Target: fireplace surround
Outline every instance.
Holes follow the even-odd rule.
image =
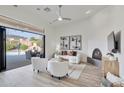
[[[92,57],[93,59],[102,60],[102,54],[100,50],[101,49],[96,48],[93,50]]]
[[[87,62],[92,64],[100,68],[101,68],[101,65],[102,61],[101,63],[102,57],[102,53],[99,48],[95,48],[92,53],[92,58],[88,57],[87,60]]]

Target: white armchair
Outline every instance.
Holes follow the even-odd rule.
[[[33,57],[32,56],[31,61],[33,67],[33,71],[37,70],[36,71],[38,72],[41,71],[45,72],[47,67],[48,59],[47,58]]]
[[[54,76],[59,78],[60,80],[60,78],[65,76],[68,75],[68,62],[61,62],[49,61],[48,63],[48,67],[47,68],[48,72],[52,75],[52,78]]]

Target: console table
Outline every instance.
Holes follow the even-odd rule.
[[[117,76],[119,76],[119,62],[116,60],[110,60],[109,58],[105,57],[103,57],[102,60],[102,68],[103,76],[106,77],[106,74],[109,72]]]

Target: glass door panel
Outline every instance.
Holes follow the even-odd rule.
[[[22,31],[14,29],[11,29],[7,28],[6,31],[6,58],[7,68],[10,69],[16,68],[19,67],[30,64],[31,63],[30,61],[31,57],[44,57],[45,52],[44,49],[45,51],[44,47],[45,49],[44,44],[44,36],[40,34],[38,34]]]

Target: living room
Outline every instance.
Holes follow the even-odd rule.
[[[124,67],[123,69],[124,63],[123,64],[124,56],[124,46],[123,42],[124,38],[123,27],[124,22],[123,20],[124,12],[123,14],[124,6],[122,5],[29,5],[0,5],[0,28],[5,29],[15,29],[20,31],[26,34],[30,32],[37,35],[32,35],[32,36],[37,37],[43,37],[42,41],[43,43],[41,50],[43,50],[42,56],[38,54],[31,56],[29,64],[25,64],[16,68],[9,70],[3,70],[0,74],[0,86],[5,87],[9,86],[10,87],[70,87],[113,87],[124,87]],[[31,39],[31,34],[28,34],[29,37],[25,38],[20,36],[21,39],[23,44],[25,43],[22,38],[28,43],[33,42],[32,46],[37,46]],[[108,67],[106,72],[102,72],[102,67],[105,69],[110,61],[112,65],[109,64],[109,70]],[[101,63],[107,60],[103,58],[108,58],[108,64],[104,65]],[[14,50],[21,51],[26,53],[28,49],[26,47],[25,51],[19,50],[20,46],[19,48]],[[103,73],[105,74],[105,78],[103,81]],[[37,42],[36,39],[40,39],[35,37],[35,43]],[[14,41],[12,37],[10,41]],[[21,54],[18,53],[17,56]],[[15,62],[19,60],[18,58]],[[96,51],[94,55],[95,49]]]
[[[93,50],[96,48],[99,48],[101,51],[103,56],[104,56],[108,53],[109,53],[108,47],[108,43],[107,38],[110,33],[114,31],[114,33],[121,31],[121,53],[115,53],[115,56],[118,57],[120,68],[120,74],[122,78],[124,74],[123,69],[123,59],[123,33],[122,28],[123,30],[123,24],[122,19],[123,15],[121,11],[123,10],[123,6],[104,6],[104,8],[97,13],[95,15],[84,20],[83,21],[81,20],[78,21],[73,23],[67,24],[61,27],[55,28],[56,38],[56,45],[59,44],[59,39],[61,36],[82,35],[82,49],[81,51],[83,55],[83,59],[82,59],[85,63],[87,60],[87,56],[92,57]]]

